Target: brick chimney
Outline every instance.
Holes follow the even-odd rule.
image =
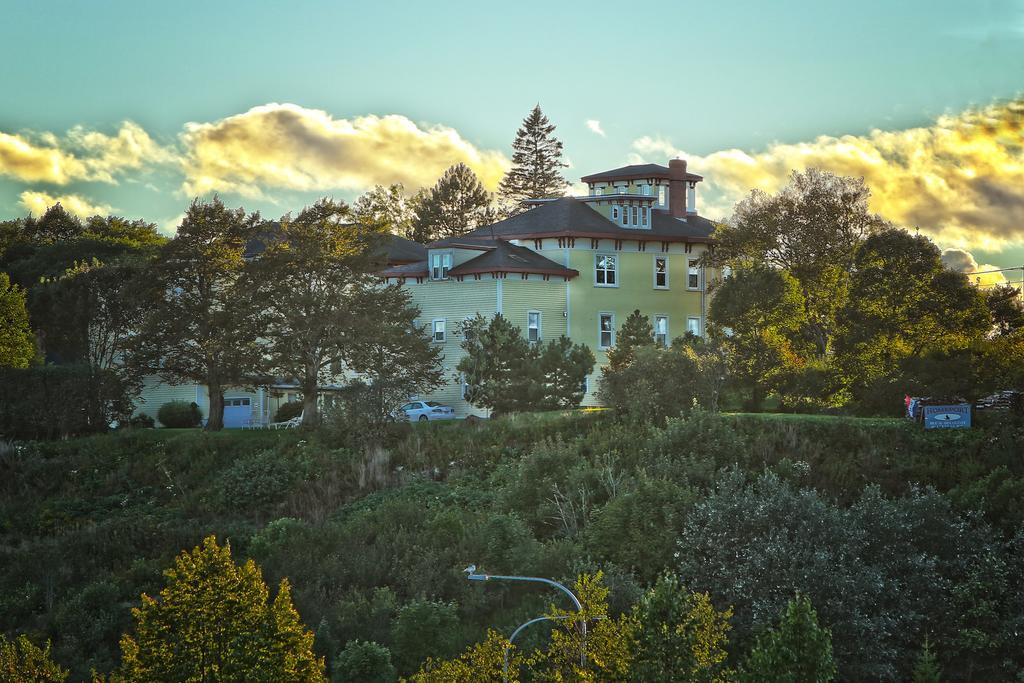
[[[687,214],[687,162],[682,159],[670,159],[669,164],[669,202],[670,214],[674,217],[685,219]]]

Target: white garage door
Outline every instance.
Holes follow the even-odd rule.
[[[248,425],[252,414],[251,405],[251,399],[248,397],[235,397],[233,398],[225,397],[224,420],[224,426],[227,428],[241,428]]]

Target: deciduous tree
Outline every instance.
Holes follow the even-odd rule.
[[[324,682],[324,662],[313,654],[313,634],[303,626],[292,604],[288,580],[283,578],[272,602],[260,571],[252,559],[240,566],[233,561],[229,544],[221,547],[211,535],[198,547],[177,557],[173,567],[165,572],[166,584],[156,599],[143,594],[141,606],[132,610],[136,625],[134,635],[123,635],[121,642],[123,660],[118,674],[123,680],[135,682],[190,681],[255,681]]]
[[[637,646],[632,678],[636,683],[658,683],[668,680],[707,683],[724,683],[731,680],[732,671],[727,666],[727,635],[730,629],[731,608],[721,611],[715,610],[708,593],[694,593],[685,589],[674,575],[664,575],[641,599],[633,610],[638,626],[636,633]]]
[[[69,672],[51,659],[51,645],[49,641],[44,648],[37,647],[23,634],[11,641],[4,635],[0,634],[0,683],[62,683],[69,677]]]
[[[354,219],[362,225],[410,239],[415,239],[414,223],[416,218],[416,200],[406,194],[404,186],[400,183],[395,183],[387,187],[377,185],[356,199],[352,208]]]
[[[426,374],[411,375],[413,383],[431,380],[431,356],[421,345],[395,336],[409,333],[408,297],[399,291],[397,286],[382,286],[377,271],[384,264],[379,254],[386,235],[381,226],[352,224],[349,206],[325,198],[300,213],[295,219],[282,220],[279,234],[269,240],[264,252],[250,263],[243,283],[256,311],[264,344],[266,373],[297,382],[303,394],[303,425],[315,425],[319,420],[318,398],[322,384],[336,381],[343,370],[376,372],[381,379],[389,372],[394,379],[394,365],[384,366],[372,360],[373,349],[360,349],[359,345],[370,344],[386,357],[388,353],[412,354],[425,364],[417,368]]]
[[[836,311],[846,302],[849,277],[857,250],[866,237],[890,225],[868,209],[870,193],[863,179],[839,176],[815,168],[801,172],[794,172],[786,186],[773,196],[756,189],[736,205],[732,218],[716,230],[716,248],[710,259],[711,263],[747,267],[758,264],[789,273],[798,283],[805,313],[802,326],[818,357],[823,358],[830,350],[836,334]]]
[[[257,341],[260,330],[248,305],[248,291],[238,285],[244,266],[244,249],[259,223],[258,214],[246,215],[243,209],[230,210],[216,197],[207,203],[196,199],[190,206],[174,238],[163,247],[153,270],[147,311],[132,342],[130,361],[139,374],[156,374],[170,384],[196,383],[205,385],[209,392],[209,413],[206,429],[213,431],[223,428],[224,390],[228,387],[252,382],[258,369],[260,357]]]
[[[34,338],[29,323],[29,318],[26,306],[26,291],[11,282],[7,273],[0,271],[0,367],[27,368],[35,356],[36,351]]]

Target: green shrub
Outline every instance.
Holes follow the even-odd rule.
[[[393,683],[396,679],[395,669],[391,662],[391,657],[389,649],[372,641],[353,640],[348,643],[334,661],[331,679],[332,683]]]
[[[302,401],[290,401],[280,405],[275,413],[273,422],[284,422],[292,419],[302,414],[304,405]]]
[[[108,431],[112,423],[127,421],[132,411],[130,388],[121,376],[110,370],[97,370],[85,365],[48,365],[22,369],[0,368],[0,435],[15,439],[54,439]]]
[[[190,403],[185,401],[172,401],[161,405],[158,411],[157,418],[164,428],[191,428],[199,425],[202,418],[202,413],[198,405],[194,402]]]
[[[220,475],[216,487],[219,499],[225,509],[262,510],[274,503],[280,502],[302,479],[304,468],[294,456],[271,450],[265,450],[250,456],[239,459]]]
[[[155,419],[150,415],[143,413],[138,413],[130,418],[127,425],[132,428],[139,428],[150,429],[155,427]]]
[[[31,681],[35,683],[61,683],[67,679],[69,672],[58,665],[51,659],[49,642],[44,648],[36,647],[26,636],[20,635],[16,640],[8,640],[6,636],[0,634],[0,680],[13,682]]]

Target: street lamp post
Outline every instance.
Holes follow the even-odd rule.
[[[540,577],[534,577],[510,575],[493,575],[477,573],[475,565],[471,565],[464,570],[467,574],[467,579],[473,581],[510,581],[543,583],[560,590],[568,596],[579,613],[582,615],[583,609],[582,604],[574,593],[564,585],[556,581]],[[528,621],[519,626],[512,634],[509,639],[510,646],[518,634],[527,627],[541,621],[568,617],[552,617],[542,616]],[[585,650],[587,631],[585,619],[581,618],[579,622],[583,643],[583,648],[580,655],[581,659],[581,665],[585,665]],[[505,654],[503,672],[506,683],[508,679],[507,674],[509,650],[507,647]]]

